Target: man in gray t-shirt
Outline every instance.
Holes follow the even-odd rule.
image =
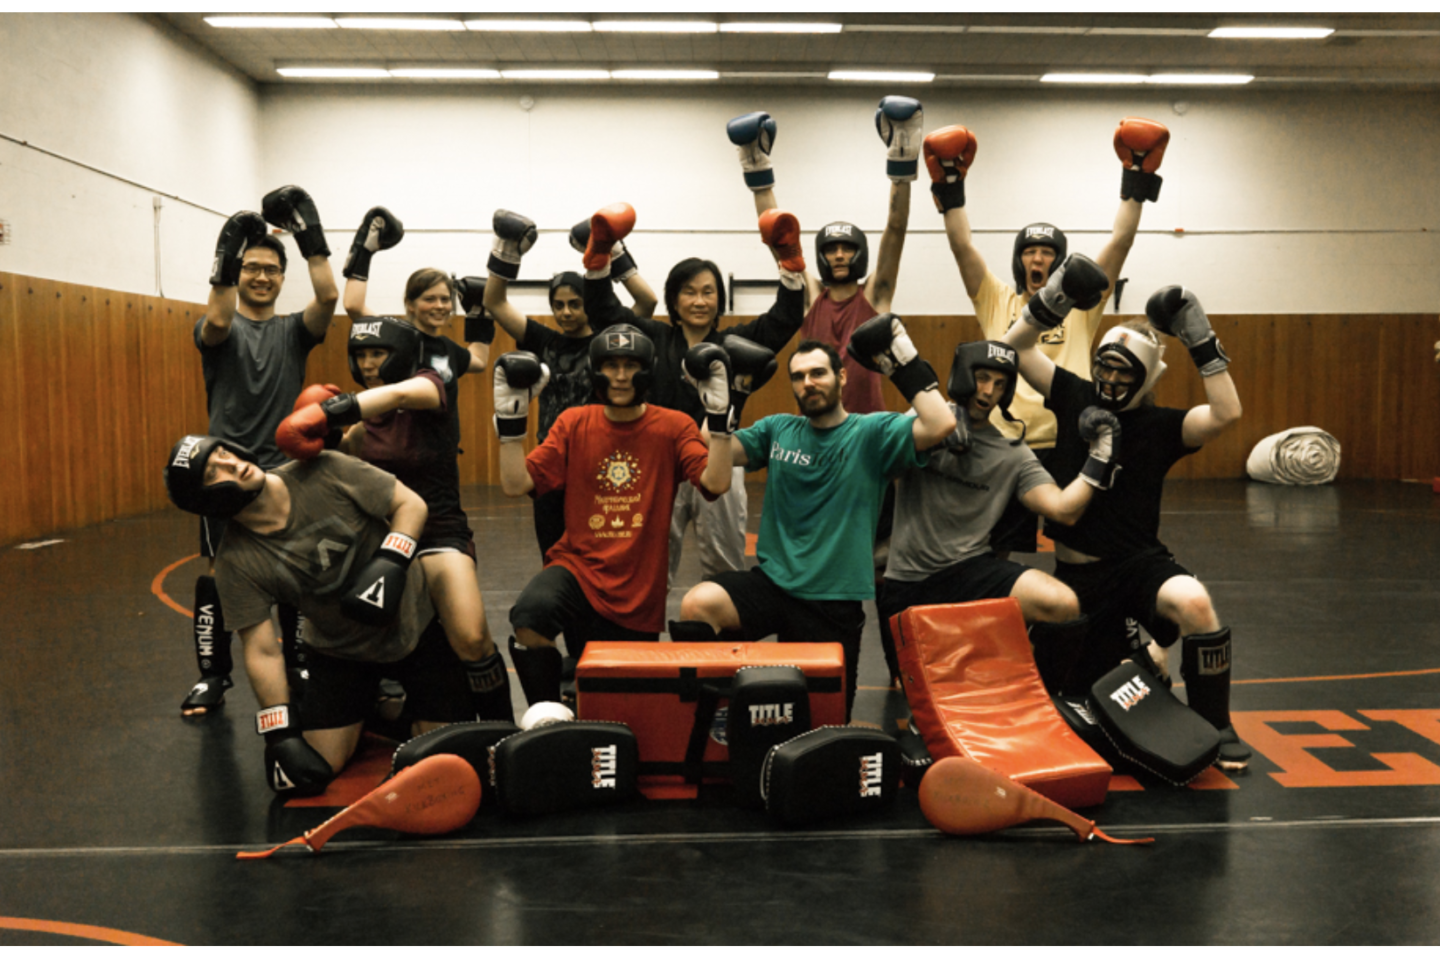
[[[306,619],[310,677],[297,710],[288,702],[271,703],[257,715],[257,731],[266,736],[266,778],[276,792],[318,793],[351,757],[359,741],[363,719],[383,675],[403,682],[416,720],[415,733],[474,717],[464,669],[436,622],[423,567],[409,565],[428,513],[423,500],[391,475],[344,454],[324,450],[316,458],[264,471],[245,448],[211,437],[188,436],[176,444],[165,472],[170,497],[183,509],[231,518],[214,564],[221,600],[247,651],[278,647],[271,605],[292,603]],[[252,677],[263,704],[260,678]]]
[[[312,199],[297,186],[275,190],[263,200],[264,215],[241,211],[227,220],[218,239],[206,312],[193,329],[193,341],[200,352],[209,414],[209,434],[253,450],[263,468],[278,466],[286,460],[273,439],[279,422],[291,412],[303,385],[308,352],[323,341],[340,295],[329,262],[330,253]],[[214,582],[214,563],[196,582],[193,635],[201,677],[182,703],[182,716],[204,715],[222,704],[233,667],[227,630]],[[285,282],[286,246],[268,231],[266,221],[291,231],[305,259],[315,297],[303,311],[276,317],[275,305]],[[286,644],[285,657],[246,657],[247,668],[274,672],[266,686],[285,685],[285,658],[299,674],[299,624],[292,610],[280,611]],[[213,560],[224,524],[202,516],[200,523],[201,555]]]
[[[1084,513],[1096,484],[1084,474],[1062,490],[1025,444],[1006,439],[989,420],[997,405],[1007,417],[1018,374],[1015,351],[1001,342],[981,341],[958,345],[948,388],[958,428],[942,449],[932,451],[927,466],[907,472],[897,480],[894,523],[883,587],[877,602],[886,654],[893,678],[898,675],[888,620],[911,606],[956,603],[1013,596],[1019,601],[1026,624],[1066,624],[1080,617],[1079,601],[1071,589],[1043,571],[998,558],[990,546],[991,529],[1014,497],[1031,511],[1061,523],[1073,523]],[[1103,455],[1109,458],[1112,440],[1107,434]]]

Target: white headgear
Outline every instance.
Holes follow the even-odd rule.
[[[1133,410],[1151,390],[1166,366],[1161,357],[1161,345],[1155,334],[1148,330],[1117,325],[1106,333],[1096,351],[1092,372],[1098,405],[1117,412]],[[1116,395],[1108,396],[1101,386],[1102,380],[1099,374],[1103,368],[1131,373],[1136,377],[1132,385],[1111,385]]]

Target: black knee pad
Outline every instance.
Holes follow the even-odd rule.
[[[720,638],[716,631],[707,622],[694,620],[669,620],[668,625],[668,632],[672,642],[717,642]]]

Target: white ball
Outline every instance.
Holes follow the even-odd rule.
[[[575,719],[574,713],[567,707],[557,702],[539,702],[529,707],[521,718],[519,725],[522,730],[528,730],[556,723],[571,721]]]

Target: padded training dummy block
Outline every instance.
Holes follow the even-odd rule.
[[[593,641],[587,644],[576,670],[578,715],[581,719],[625,722],[634,732],[639,742],[641,785],[685,785],[689,773],[689,789],[669,794],[646,790],[652,797],[693,795],[698,778],[713,779],[729,778],[724,713],[719,713],[709,726],[699,764],[685,764],[697,713],[705,698],[725,709],[733,676],[745,666],[796,666],[803,672],[809,693],[810,721],[814,726],[845,723],[844,655],[839,643],[662,643]]]
[[[1056,711],[1036,669],[1018,600],[1006,598],[961,604],[912,607],[890,620],[903,679],[915,721],[934,760],[952,756],[966,756],[1067,807],[1084,807],[1104,802],[1112,768],[1077,736]]]

